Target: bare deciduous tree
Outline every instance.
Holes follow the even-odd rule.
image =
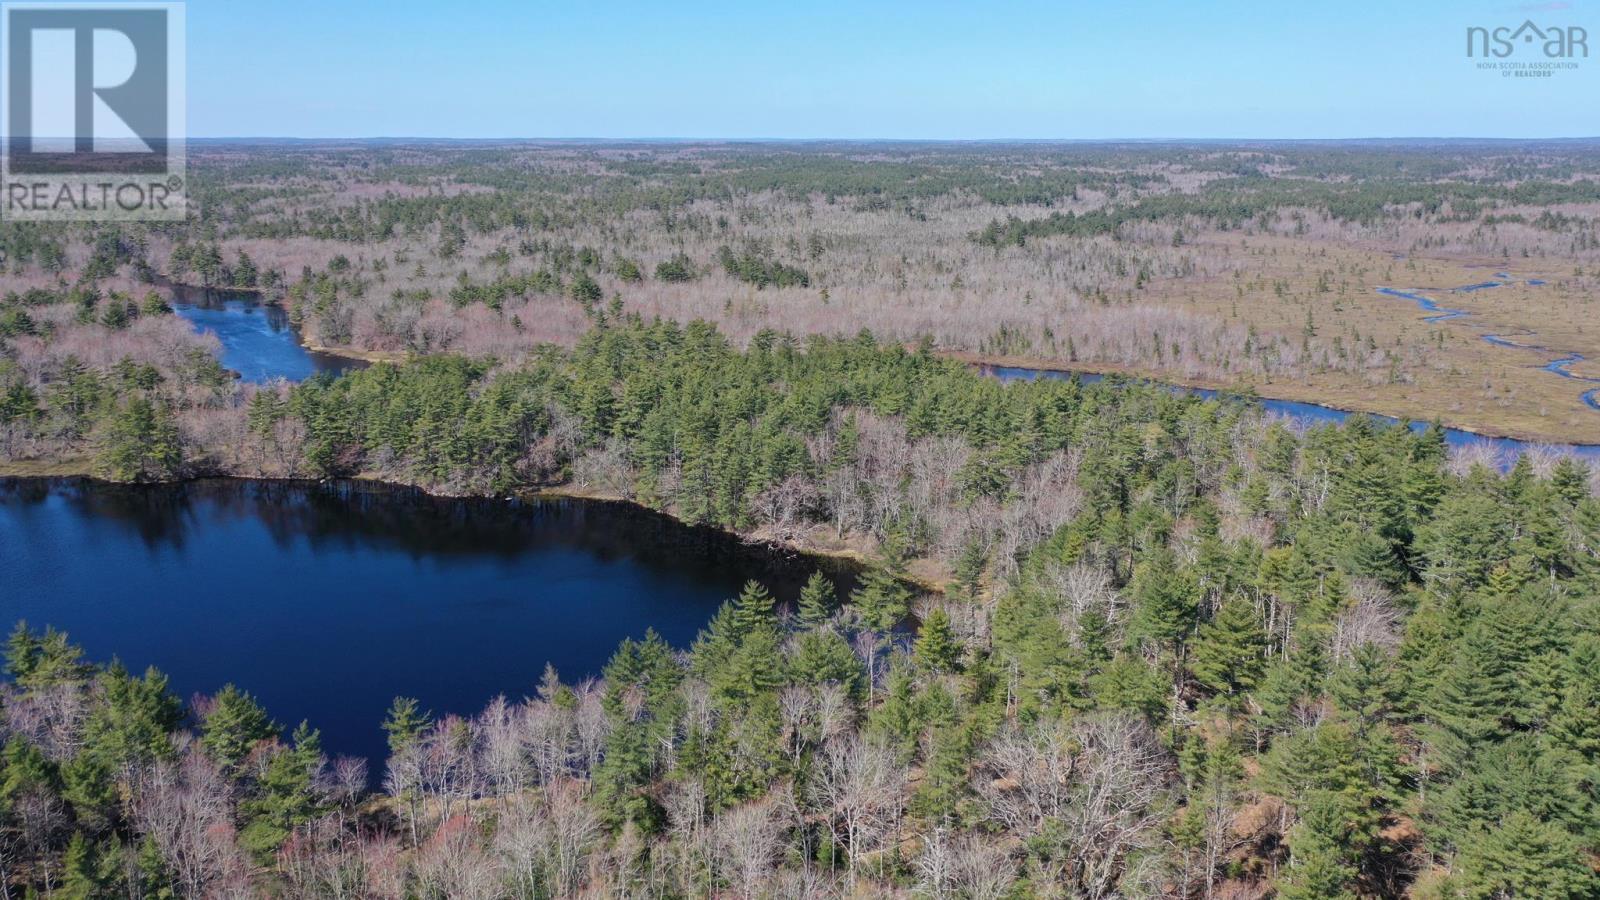
[[[240,876],[247,866],[235,840],[230,786],[216,765],[193,746],[175,762],[158,762],[142,772],[133,786],[130,806],[133,822],[139,833],[152,839],[164,862],[172,869],[186,898],[209,898],[216,887]]]
[[[1049,834],[1062,843],[1063,877],[1089,897],[1106,897],[1113,891],[1130,857],[1154,845],[1163,814],[1162,804],[1173,774],[1172,762],[1144,721],[1130,715],[1098,715],[1081,717],[1069,725],[1051,721],[1005,731],[984,751],[976,788],[987,803],[992,819],[1023,838]]]
[[[880,849],[898,825],[902,812],[905,772],[896,759],[893,750],[880,742],[860,735],[852,735],[826,745],[820,755],[817,772],[811,784],[811,802],[846,848],[852,877],[858,874],[860,863],[869,855]]]
[[[713,825],[715,854],[717,869],[742,897],[749,898],[756,896],[758,889],[771,873],[780,845],[782,830],[781,821],[772,800],[764,799],[727,810],[718,815]]]

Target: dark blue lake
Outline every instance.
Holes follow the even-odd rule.
[[[298,382],[320,372],[336,373],[366,365],[361,361],[309,350],[304,347],[284,308],[276,304],[262,302],[258,295],[246,292],[220,291],[174,286],[171,290],[173,310],[200,331],[215,334],[222,343],[221,364],[238,373],[244,382],[260,383],[279,378]]]
[[[621,640],[654,629],[674,645],[685,648],[718,606],[751,578],[761,578],[781,597],[792,598],[816,564],[621,504],[563,499],[515,501],[437,499],[410,490],[360,483],[330,484],[218,480],[159,486],[115,486],[74,479],[0,479],[0,618],[7,629],[19,619],[67,630],[95,661],[119,657],[132,668],[159,667],[181,695],[214,691],[230,681],[255,694],[281,723],[291,726],[304,718],[322,730],[328,752],[371,757],[377,770],[384,755],[380,722],[395,695],[413,696],[434,712],[474,713],[499,692],[516,698],[533,692],[548,661],[570,682],[599,672]]]

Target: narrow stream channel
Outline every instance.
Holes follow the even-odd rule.
[[[1539,344],[1510,341],[1509,336],[1532,336],[1534,332],[1524,330],[1513,335],[1497,334],[1482,334],[1481,339],[1495,346],[1556,354],[1557,358],[1540,367],[1544,370],[1560,377],[1580,382],[1600,384],[1600,378],[1579,375],[1570,371],[1570,367],[1587,359],[1584,355],[1576,352],[1558,350]],[[1463,319],[1473,315],[1470,310],[1444,308],[1432,299],[1416,291],[1405,291],[1384,287],[1378,289],[1378,293],[1415,302],[1420,309],[1436,314],[1423,317],[1422,321],[1432,323],[1455,319]],[[1452,293],[1466,294],[1517,283],[1508,272],[1497,272],[1495,277],[1500,280],[1488,281],[1451,289]],[[1581,401],[1590,408],[1600,411],[1600,387],[1584,391],[1580,396]],[[1530,286],[1543,286],[1547,282],[1539,279],[1528,279],[1524,283]]]

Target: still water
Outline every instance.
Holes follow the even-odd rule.
[[[297,332],[283,307],[262,302],[254,293],[209,290],[173,285],[170,289],[173,310],[201,332],[216,334],[222,345],[221,363],[224,367],[239,373],[241,380],[257,384],[279,378],[297,382],[321,372],[339,373],[348,369],[364,366],[364,362],[309,350],[302,345]]]
[[[744,545],[733,538],[620,504],[562,499],[515,501],[437,499],[410,490],[360,483],[328,484],[214,480],[163,486],[115,486],[74,479],[0,479],[0,620],[65,629],[97,662],[117,657],[136,671],[153,664],[169,675],[176,693],[213,692],[229,681],[255,694],[279,722],[291,726],[304,719],[322,730],[328,753],[367,756],[379,770],[384,751],[380,722],[395,695],[413,696],[434,712],[474,713],[498,692],[516,698],[533,692],[548,661],[570,682],[598,673],[621,640],[654,629],[676,647],[685,648],[723,600],[734,596],[747,578],[760,578],[781,598],[792,598],[817,562]]]

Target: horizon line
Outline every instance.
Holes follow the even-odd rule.
[[[713,136],[439,136],[417,135],[347,135],[325,136],[255,135],[189,136],[186,141],[292,141],[303,142],[326,141],[387,141],[577,143],[631,142],[642,143],[961,143],[970,144],[995,143],[1085,144],[1104,143],[1305,143],[1366,142],[1416,142],[1437,141],[1518,143],[1600,141],[1600,134],[1557,136],[1410,135],[1400,136],[1284,137],[1242,136],[1216,137],[1171,136],[1155,137],[994,137],[972,138],[950,137],[797,137],[767,136],[741,137]]]

